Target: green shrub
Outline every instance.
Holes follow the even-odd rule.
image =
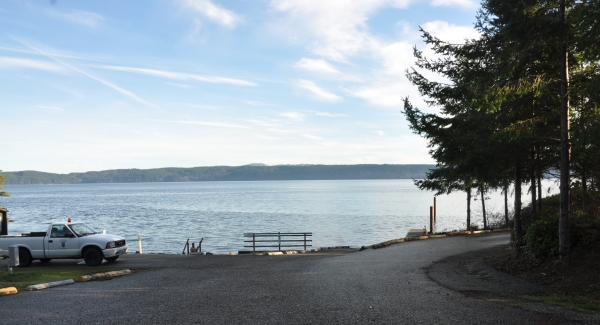
[[[600,242],[600,223],[598,219],[589,216],[581,211],[574,211],[570,217],[570,228],[571,240],[573,247],[584,249]]]
[[[524,241],[523,251],[539,259],[544,259],[548,257],[556,255],[558,253],[559,243],[558,233],[559,223],[559,215],[555,214],[551,214],[530,223],[523,237]]]

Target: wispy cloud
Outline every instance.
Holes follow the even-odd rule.
[[[348,115],[346,114],[333,113],[325,112],[315,112],[316,117],[317,116],[321,116],[334,118],[343,117],[348,117]]]
[[[89,78],[101,83],[110,88],[120,93],[125,96],[145,105],[151,106],[156,108],[157,106],[141,98],[135,94],[108,81],[91,74],[79,68],[65,62],[61,60],[56,57],[52,56],[51,52],[47,52],[40,48],[32,45],[25,41],[13,36],[8,36],[16,41],[27,47],[32,50],[37,52],[47,57],[72,71],[79,73]]]
[[[207,18],[211,21],[218,24],[225,26],[229,28],[234,28],[241,22],[241,17],[231,11],[213,4],[210,0],[182,0],[183,5],[188,9],[190,9],[198,13]]]
[[[314,72],[319,74],[336,80],[353,81],[361,81],[361,79],[355,76],[348,75],[342,72],[337,69],[331,64],[325,60],[321,59],[315,59],[303,58],[295,64],[296,68],[302,69],[307,71]]]
[[[432,6],[458,6],[468,8],[477,6],[477,3],[471,0],[434,0],[430,2]]]
[[[303,58],[295,64],[296,67],[307,70],[321,73],[336,74],[340,72],[330,64],[324,60],[320,59],[313,59]]]
[[[191,86],[186,84],[182,84],[176,83],[167,82],[166,84],[174,86],[181,88],[187,89],[191,88]]]
[[[192,120],[181,120],[177,121],[161,121],[159,122],[174,123],[179,124],[198,125],[216,127],[232,128],[243,129],[249,129],[249,127],[237,124],[230,123],[226,122],[211,122]]]
[[[99,68],[108,70],[119,71],[142,74],[176,80],[194,80],[204,82],[222,84],[229,84],[245,86],[257,86],[256,83],[241,79],[223,77],[213,76],[207,76],[185,73],[174,72],[162,70],[139,68],[120,66],[95,66]]]
[[[297,112],[286,112],[284,113],[280,113],[280,115],[289,119],[297,121],[302,121],[305,119],[305,115]]]
[[[339,96],[325,90],[320,87],[313,82],[308,80],[301,79],[297,82],[297,86],[301,88],[309,91],[319,99],[331,102],[337,102],[342,100],[342,97]]]
[[[76,10],[63,11],[53,10],[47,10],[47,15],[68,22],[86,26],[91,28],[95,28],[103,22],[104,17],[98,14],[86,11]]]
[[[103,60],[98,57],[93,57],[89,55],[84,56],[56,51],[47,51],[46,52],[51,55],[55,57],[74,59],[82,60],[97,61]],[[12,47],[0,46],[0,50],[13,52],[18,53],[37,55],[42,55],[38,51],[34,51],[29,49],[18,48]]]
[[[402,107],[404,95],[406,97],[408,90],[412,89],[411,85],[408,81],[402,82],[395,82],[391,79],[386,83],[374,83],[349,92],[356,97],[361,98],[372,104],[385,107],[398,108]]]
[[[251,106],[258,107],[277,107],[278,105],[273,104],[264,102],[256,101],[245,101],[246,104]]]
[[[324,140],[324,138],[322,138],[322,137],[307,133],[303,134],[302,135],[302,136],[308,139],[315,140]]]
[[[281,127],[282,125],[281,121],[273,119],[265,118],[261,119],[252,119],[246,120],[251,123],[259,126],[264,127],[274,128]]]
[[[282,140],[282,138],[281,137],[277,137],[264,135],[256,135],[257,139],[258,138],[269,140]]]
[[[41,105],[37,105],[34,107],[39,108],[46,110],[52,111],[56,113],[59,113],[64,111],[64,108],[56,106],[49,106]]]
[[[55,72],[61,72],[65,71],[64,67],[58,64],[50,62],[44,61],[27,59],[7,57],[0,57],[0,68],[25,68],[41,70]]]

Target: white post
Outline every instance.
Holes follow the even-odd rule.
[[[138,242],[139,254],[142,254],[142,245],[140,232],[138,232]]]
[[[12,275],[13,273],[12,267],[14,266],[18,266],[20,265],[19,254],[19,247],[15,245],[11,246],[9,246],[9,254],[8,271],[9,275]]]

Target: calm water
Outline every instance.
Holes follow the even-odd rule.
[[[222,253],[243,250],[243,232],[313,232],[313,247],[368,245],[395,238],[404,237],[409,228],[421,228],[429,222],[429,206],[433,204],[433,194],[418,190],[411,180],[353,180],[349,181],[277,181],[97,184],[9,186],[3,188],[12,195],[8,198],[0,198],[0,204],[9,210],[9,218],[14,220],[9,226],[9,235],[33,231],[45,231],[47,222],[66,221],[69,216],[74,221],[87,223],[100,232],[103,228],[109,233],[123,236],[128,240],[131,252],[137,251],[137,233],[141,232],[144,252],[181,253],[186,239],[197,242],[204,237],[203,251]],[[438,230],[464,228],[466,216],[466,193],[457,193],[437,198]],[[486,203],[487,212],[503,213],[503,197],[498,193],[491,193]],[[482,225],[480,200],[472,203],[473,221]],[[548,182],[546,188],[557,185]]]

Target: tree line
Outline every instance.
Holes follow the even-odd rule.
[[[507,195],[510,185],[514,190],[514,214],[512,223],[516,250],[525,244],[521,194],[526,191],[531,195],[530,222],[551,217],[543,213],[541,178],[554,172],[560,181],[559,209],[555,210],[558,230],[558,251],[560,256],[567,256],[572,249],[571,226],[573,214],[571,191],[575,188],[581,195],[577,215],[598,224],[598,181],[600,174],[600,46],[600,1],[578,0],[483,0],[474,25],[480,36],[460,44],[453,44],[440,40],[421,28],[422,37],[430,52],[414,48],[415,66],[407,72],[408,79],[416,86],[428,106],[440,113],[430,113],[413,106],[409,98],[404,100],[404,113],[413,131],[427,138],[431,156],[436,160],[436,168],[427,173],[427,178],[415,182],[420,188],[445,193],[463,190],[468,196],[467,227],[471,227],[470,204],[473,194],[483,196],[491,189],[502,189],[505,194],[505,218],[508,225]],[[432,73],[436,79],[425,77]],[[485,209],[484,205],[484,227],[486,227]]]
[[[413,179],[424,178],[426,174],[435,165],[395,165],[391,164],[381,165],[365,164],[361,165],[292,165],[266,166],[225,166],[182,168],[132,169],[121,169],[81,173],[59,174],[31,171],[5,172],[6,184],[13,185],[40,184],[110,183],[155,182],[221,181],[289,180],[341,180],[364,179]]]

